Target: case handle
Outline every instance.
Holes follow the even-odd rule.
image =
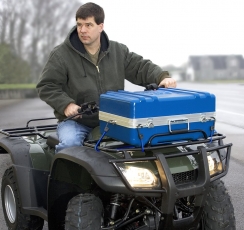
[[[169,132],[172,133],[185,131],[189,131],[189,119],[187,118],[182,118],[178,119],[170,119],[168,120],[169,126]],[[176,130],[172,130],[172,125],[176,124],[180,124],[183,123],[187,123],[187,128],[185,129]]]

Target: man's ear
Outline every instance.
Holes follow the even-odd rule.
[[[104,28],[104,23],[100,23],[102,24],[99,24],[100,32],[102,32]]]

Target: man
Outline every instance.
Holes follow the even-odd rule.
[[[60,142],[56,147],[56,152],[68,147],[83,145],[84,140],[92,128],[99,125],[98,116],[84,116],[63,122],[62,121],[69,116],[77,114],[77,111],[82,103],[92,101],[99,102],[99,95],[109,90],[115,91],[124,89],[124,80],[126,79],[135,84],[144,86],[150,83],[156,83],[160,86],[171,87],[176,87],[176,83],[174,79],[170,78],[167,71],[162,71],[162,69],[148,60],[144,60],[141,56],[129,51],[125,45],[109,40],[107,34],[103,31],[104,23],[104,12],[101,7],[93,3],[86,3],[80,7],[76,13],[76,26],[72,29],[63,43],[56,47],[51,53],[48,61],[45,66],[40,79],[37,85],[37,88],[40,98],[52,107],[55,115],[59,121],[57,132]]]

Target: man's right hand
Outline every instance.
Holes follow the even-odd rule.
[[[78,113],[78,109],[82,108],[81,107],[73,103],[71,103],[65,108],[64,113],[66,117],[72,116]]]
[[[164,86],[166,88],[170,88],[168,87],[175,88],[176,88],[176,84],[177,86],[176,81],[174,78],[165,78],[160,82],[159,87]]]

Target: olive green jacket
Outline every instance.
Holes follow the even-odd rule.
[[[169,77],[168,72],[164,71],[158,66],[154,64],[149,60],[144,60],[141,56],[130,51],[125,45],[109,40],[105,32],[101,32],[101,47],[97,65],[95,65],[91,62],[87,53],[83,45],[78,38],[76,26],[70,32],[64,42],[55,48],[51,53],[36,87],[40,98],[48,104],[54,109],[54,113],[58,120],[61,121],[66,118],[64,114],[64,110],[68,104],[73,103],[80,105],[85,102],[94,101],[99,102],[99,95],[108,91],[124,90],[124,80],[126,79],[135,84],[143,86],[150,83],[158,83],[166,77]],[[80,122],[91,127],[98,125],[98,117],[83,118]]]

